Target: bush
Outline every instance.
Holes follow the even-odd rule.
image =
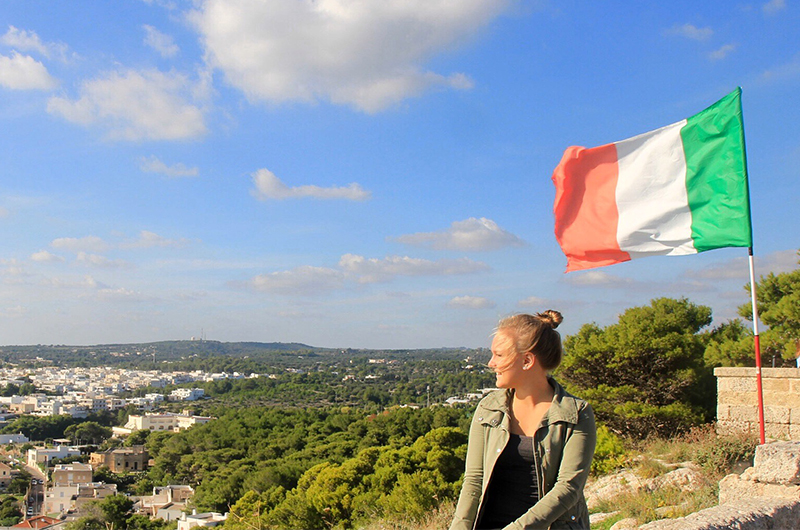
[[[603,475],[608,474],[618,469],[623,466],[627,458],[627,452],[621,438],[614,434],[604,425],[599,425],[597,429],[597,442],[593,462],[592,460],[591,470],[594,475]]]

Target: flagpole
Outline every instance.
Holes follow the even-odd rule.
[[[758,328],[758,316],[756,286],[754,269],[752,214],[750,205],[749,174],[747,165],[746,146],[744,126],[744,119],[741,100],[740,97],[739,104],[739,110],[741,118],[741,132],[742,152],[744,160],[744,166],[745,174],[749,176],[745,180],[747,186],[748,208],[748,215],[750,222],[750,228],[751,238],[748,252],[752,314],[753,324],[756,371],[757,395],[757,400],[759,424],[759,437],[761,446],[765,444],[765,425],[762,378],[762,370],[760,346],[760,342]],[[741,87],[738,87],[739,92],[741,95]]]
[[[753,251],[752,246],[748,248],[748,253],[750,273],[750,286],[753,324],[756,372],[758,410],[759,426],[759,437],[761,445],[765,444],[765,425],[763,395],[762,382],[762,368],[760,350],[760,342],[758,328],[758,316]]]

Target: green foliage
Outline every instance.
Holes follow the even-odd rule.
[[[578,333],[565,341],[565,356],[558,374],[568,388],[591,403],[599,420],[615,432],[637,437],[655,434],[669,435],[705,421],[713,416],[715,405],[713,377],[704,360],[705,345],[700,330],[711,322],[711,308],[696,305],[685,299],[654,299],[649,306],[630,308],[623,313],[616,324],[601,328],[594,324],[584,325]]]
[[[6,490],[7,493],[12,494],[25,494],[29,487],[32,476],[28,471],[23,468],[18,471],[18,473],[13,476]]]
[[[720,478],[730,472],[737,464],[746,463],[748,468],[752,463],[755,453],[755,449],[759,442],[756,436],[752,434],[716,435],[712,426],[705,426],[692,430],[683,437],[683,441],[688,444],[691,459],[703,468],[705,472],[716,478]]]
[[[724,366],[754,366],[754,343],[752,331],[746,327],[742,320],[734,319],[719,326],[703,334],[707,344],[704,356],[706,364],[711,367]]]
[[[601,476],[612,472],[623,466],[627,459],[627,451],[622,439],[613,433],[604,425],[600,424],[597,428],[597,440],[595,452],[591,467],[592,473],[597,476]]]
[[[779,274],[769,274],[760,278],[756,289],[759,318],[768,328],[760,334],[760,340],[763,358],[768,359],[774,354],[780,359],[792,362],[800,350],[800,267],[793,271]],[[739,307],[739,315],[752,321],[752,314],[751,303]],[[750,285],[746,285],[745,289],[749,290]]]
[[[22,519],[23,514],[19,507],[19,502],[14,496],[6,496],[0,503],[0,526],[12,526],[18,523]]]
[[[237,530],[248,528],[279,528],[296,529],[319,528],[352,528],[363,522],[378,517],[420,520],[446,500],[455,498],[458,492],[457,483],[464,465],[466,437],[465,432],[453,427],[442,427],[431,430],[409,445],[372,447],[361,450],[357,455],[339,464],[323,462],[308,469],[299,479],[296,487],[288,490],[278,486],[259,494],[248,492],[233,506],[226,527]]]

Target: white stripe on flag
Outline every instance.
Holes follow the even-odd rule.
[[[641,257],[639,253],[670,255],[692,254],[697,252],[691,238],[691,213],[689,209],[685,182],[686,166],[680,131],[687,121],[683,121],[616,143],[618,166],[618,181],[616,189],[616,198],[619,214],[617,237],[621,250],[628,252],[632,258]]]

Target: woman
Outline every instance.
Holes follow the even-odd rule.
[[[593,411],[586,402],[567,393],[549,374],[561,362],[562,352],[560,335],[555,329],[563,319],[558,311],[549,310],[535,315],[520,314],[501,320],[494,334],[491,359],[488,366],[495,371],[497,389],[479,403],[471,424],[463,485],[450,530],[505,529],[509,530],[558,529],[589,529],[588,512],[583,492],[594,452],[596,435]]]

